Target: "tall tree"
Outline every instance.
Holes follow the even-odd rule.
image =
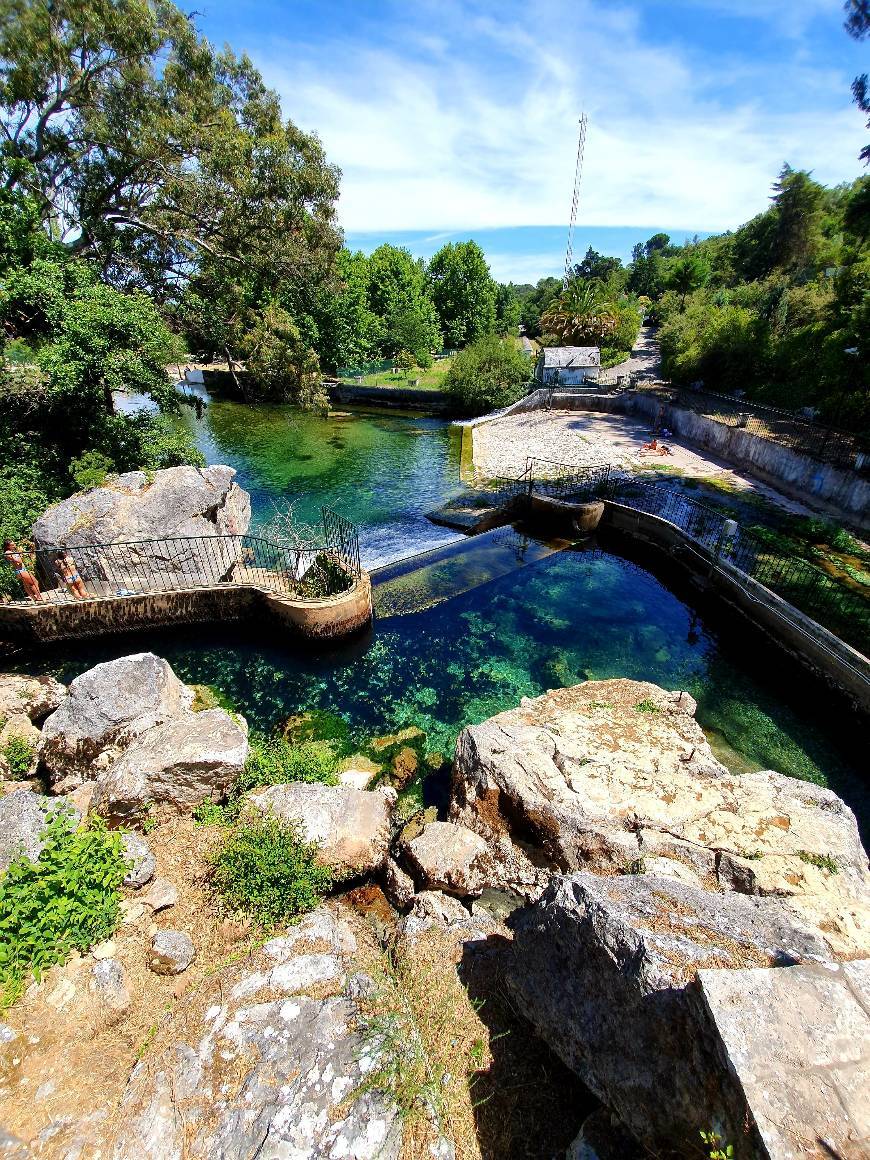
[[[541,323],[545,331],[552,332],[560,342],[572,345],[602,345],[615,333],[618,323],[618,312],[612,303],[603,298],[598,283],[573,278],[557,300],[542,316]]]
[[[807,171],[795,171],[786,163],[773,187],[774,191],[773,201],[776,212],[775,264],[783,269],[796,270],[806,269],[812,265],[820,246],[823,202],[825,194],[824,187],[813,180]]]
[[[847,16],[845,27],[851,36],[858,40],[862,40],[870,36],[870,0],[846,0],[844,6]],[[853,97],[860,110],[868,116],[867,126],[870,130],[870,79],[865,72],[854,79],[852,86]],[[870,143],[861,150],[859,156],[870,165]]]
[[[574,265],[573,276],[605,282],[614,274],[622,269],[622,263],[619,258],[606,256],[596,251],[590,245],[581,262]]]
[[[385,244],[376,249],[369,257],[368,266],[369,277],[368,302],[370,311],[382,321],[383,328],[379,354],[389,359],[405,349],[413,354],[421,365],[441,343],[437,315],[427,289],[425,272],[422,263],[415,260],[407,249]]]
[[[462,347],[496,330],[496,301],[497,289],[482,250],[474,240],[461,243],[448,243],[434,255],[429,264],[427,274],[432,297],[446,345],[450,347]]]
[[[308,283],[329,266],[341,243],[333,218],[340,174],[326,162],[320,142],[282,119],[278,95],[268,89],[247,57],[216,51],[197,32],[191,20],[167,0],[0,0],[0,127],[5,155],[19,163],[8,170],[5,188],[23,188],[35,198],[46,230],[80,255],[95,259],[110,279],[150,288],[165,296],[195,271],[204,256],[229,267],[264,270],[272,287],[278,278]]]

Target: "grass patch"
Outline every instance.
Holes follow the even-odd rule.
[[[91,819],[76,831],[72,814],[62,807],[53,812],[43,833],[44,847],[36,861],[23,857],[14,861],[0,878],[0,1007],[7,1007],[19,997],[32,974],[38,980],[45,969],[65,962],[74,949],[83,952],[111,935],[118,923],[121,884],[127,871],[120,833],[108,831],[100,819]]]
[[[231,910],[242,912],[267,929],[290,921],[317,906],[332,884],[331,872],[317,862],[317,845],[303,841],[297,825],[266,817],[254,823],[238,826],[229,833],[221,849],[213,856],[211,883],[213,889]]]
[[[804,862],[814,866],[819,869],[825,870],[832,875],[839,873],[839,868],[835,860],[829,855],[823,855],[804,850],[799,850],[798,857]]]
[[[646,698],[636,703],[634,707],[637,712],[649,714],[655,714],[660,712],[660,707],[653,700]]]
[[[364,376],[361,385],[386,387],[440,390],[452,363],[452,359],[447,358],[435,361],[429,369],[417,367],[409,371],[384,371]],[[355,383],[356,379],[344,380]]]

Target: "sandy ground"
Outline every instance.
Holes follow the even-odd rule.
[[[720,480],[730,488],[759,496],[794,514],[812,514],[812,509],[786,497],[772,488],[734,469],[724,461],[677,438],[663,440],[673,453],[666,457],[642,452],[642,446],[652,438],[649,424],[633,417],[586,412],[552,410],[521,413],[497,419],[473,429],[473,465],[478,478],[516,478],[524,471],[528,457],[579,466],[607,464],[631,473],[652,469],[690,477]],[[540,476],[549,474],[544,466],[535,472]]]

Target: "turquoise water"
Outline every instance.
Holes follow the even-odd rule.
[[[833,786],[863,815],[866,811],[860,771],[860,738],[850,718],[781,658],[729,626],[723,634],[699,620],[691,607],[648,570],[614,551],[543,543],[506,527],[436,554],[418,567],[397,566],[382,573],[375,584],[376,622],[372,633],[326,653],[315,653],[253,636],[250,629],[172,631],[134,640],[94,641],[61,664],[61,675],[68,677],[96,662],[146,645],[167,658],[185,681],[210,683],[225,692],[254,727],[271,729],[299,710],[320,709],[340,714],[360,737],[392,732],[411,723],[427,731],[427,750],[450,753],[459,729],[552,688],[615,675],[650,680],[667,688],[688,690],[699,701],[698,716],[721,758],[737,770],[772,768]],[[435,799],[445,787],[432,785],[429,792]]]
[[[441,419],[374,412],[334,413],[328,418],[302,413],[282,405],[252,407],[235,401],[215,398],[198,419],[184,407],[184,421],[192,428],[197,444],[209,463],[223,462],[238,469],[238,482],[252,494],[252,527],[269,520],[277,504],[293,502],[295,515],[304,522],[317,523],[322,505],[333,508],[360,526],[362,559],[369,567],[399,555],[455,540],[455,534],[428,522],[426,514],[458,492],[459,432]]]

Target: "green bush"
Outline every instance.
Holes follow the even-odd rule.
[[[7,1007],[19,997],[32,973],[38,980],[42,971],[55,964],[64,963],[74,949],[83,952],[111,935],[118,921],[121,885],[127,869],[123,855],[121,834],[108,831],[102,821],[93,818],[76,831],[71,814],[62,808],[52,814],[43,833],[44,846],[36,862],[24,857],[15,860],[0,878],[0,1006]]]
[[[3,749],[3,754],[9,769],[9,775],[11,779],[16,780],[26,777],[30,772],[36,747],[24,738],[17,735],[11,735]]]
[[[532,365],[511,339],[502,340],[493,334],[480,339],[468,346],[455,357],[444,381],[444,389],[450,397],[452,405],[457,413],[475,416],[510,404],[522,396],[532,376]]]
[[[294,744],[282,737],[251,734],[249,755],[244,770],[231,787],[225,804],[204,803],[194,810],[194,818],[201,825],[230,824],[238,818],[243,797],[250,790],[265,786],[295,782],[321,783],[331,785],[337,784],[338,757],[334,745],[325,741],[310,741]]]
[[[79,457],[72,460],[70,464],[70,474],[74,483],[79,490],[84,491],[101,486],[105,481],[108,474],[113,470],[114,466],[111,460],[99,451],[91,450],[85,452]]]
[[[230,832],[222,848],[213,858],[212,887],[229,907],[247,914],[267,929],[315,908],[332,883],[331,871],[316,862],[317,844],[304,842],[296,824],[282,822],[272,816],[248,825],[240,825]]]

